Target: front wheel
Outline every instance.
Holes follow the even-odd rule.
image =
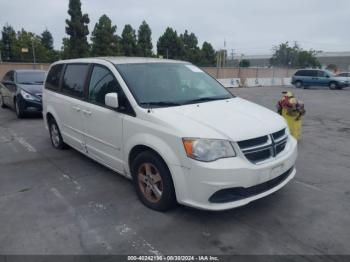
[[[331,82],[329,85],[329,89],[333,90],[338,89],[338,86],[336,82]]]
[[[22,118],[24,117],[24,113],[17,99],[14,101],[15,111],[18,118]]]
[[[157,211],[166,211],[174,207],[176,203],[175,190],[170,172],[164,161],[156,154],[150,151],[144,151],[137,156],[132,163],[131,169],[133,177],[133,181],[136,192],[141,202],[148,207]]]
[[[50,121],[49,119],[49,129],[51,142],[54,148],[57,149],[64,149],[66,148],[66,144],[64,143],[59,129],[57,124],[55,120],[51,119]]]

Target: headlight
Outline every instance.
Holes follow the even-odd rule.
[[[22,96],[25,100],[39,100],[30,94],[22,90],[20,92]]]
[[[209,162],[217,160],[223,158],[235,157],[236,154],[230,142],[225,140],[206,139],[184,138],[183,142],[187,156],[198,161]]]

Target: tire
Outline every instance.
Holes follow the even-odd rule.
[[[50,119],[48,122],[50,137],[50,138],[52,145],[55,149],[62,150],[66,148],[67,147],[63,140],[58,126],[55,120],[54,119]]]
[[[15,99],[14,102],[15,112],[18,118],[22,118],[24,117],[24,113],[19,104],[17,99]]]
[[[175,207],[176,201],[175,190],[170,172],[167,166],[161,157],[151,151],[145,151],[136,156],[131,165],[131,170],[133,178],[133,183],[138,197],[144,205],[154,210],[164,212]]]
[[[304,87],[302,81],[296,81],[295,83],[295,87],[298,88],[303,88]]]
[[[336,82],[330,82],[329,85],[329,89],[333,90],[338,89],[338,86]]]
[[[4,103],[3,97],[1,94],[0,99],[0,107],[3,108],[7,108],[7,107]]]

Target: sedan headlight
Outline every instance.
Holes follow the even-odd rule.
[[[22,90],[20,92],[22,96],[25,100],[35,101],[39,99],[36,98],[32,95]]]
[[[209,139],[183,138],[183,142],[187,156],[193,159],[200,161],[207,162],[211,162],[223,158],[235,157],[236,154],[230,142],[225,140]]]

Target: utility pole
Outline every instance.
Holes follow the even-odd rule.
[[[33,68],[36,69],[36,57],[35,50],[34,39],[32,39],[32,47],[33,61]]]

